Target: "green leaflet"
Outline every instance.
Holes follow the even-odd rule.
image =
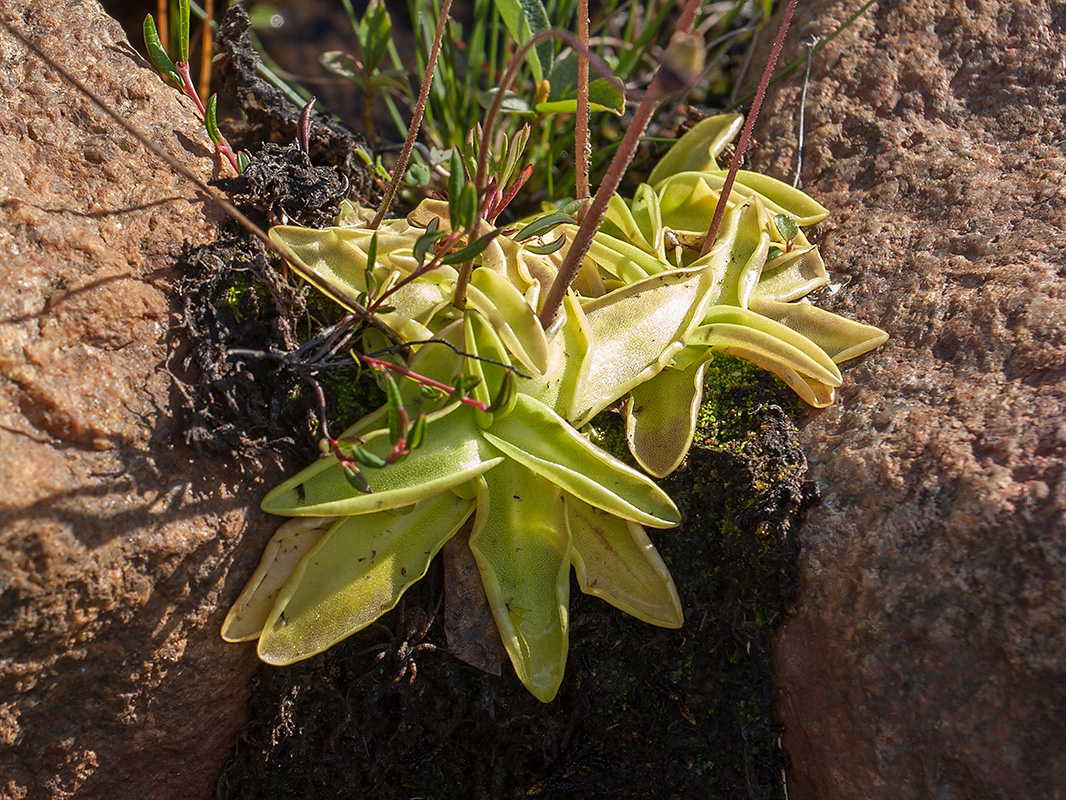
[[[175,65],[167,53],[160,39],[154,19],[150,13],[145,18],[143,24],[143,33],[147,51],[153,63],[162,74],[179,86],[183,86],[183,80]]]
[[[683,611],[669,571],[641,526],[631,521],[621,519],[572,497],[566,497],[568,525],[572,538],[571,558],[582,592],[596,596],[649,624],[676,629],[683,624]]]
[[[496,420],[484,436],[505,455],[584,501],[618,516],[657,528],[674,526],[680,522],[679,512],[667,495],[646,477],[599,449],[543,404],[527,395],[520,395],[514,412],[501,420]]]
[[[486,594],[506,650],[521,681],[541,702],[550,702],[555,696],[563,678],[568,647],[568,621],[570,541],[562,492],[557,486],[510,460],[480,479],[477,512],[469,545],[478,564]]]
[[[500,463],[503,457],[479,435],[473,408],[457,403],[427,417],[427,427],[424,445],[402,460],[380,469],[364,468],[363,474],[373,490],[370,494],[359,493],[349,485],[335,457],[323,458],[269,492],[262,502],[262,509],[268,513],[292,516],[339,516],[365,513],[409,505],[467,481]],[[366,435],[365,448],[384,458],[391,448],[387,430],[378,430]]]
[[[222,626],[222,636],[225,641],[238,642],[259,638],[277,598],[303,558],[337,522],[337,518],[327,517],[291,518],[278,528],[268,544],[257,568],[229,612]]]
[[[630,394],[626,409],[626,434],[631,453],[643,469],[654,477],[662,478],[673,472],[685,457],[693,440],[697,415],[703,393],[703,381],[707,355],[681,369],[667,368],[648,381],[634,388]]]
[[[527,42],[536,34],[551,27],[547,13],[540,0],[495,0],[495,5],[517,45],[521,46]],[[548,72],[553,60],[554,50],[551,41],[543,41],[528,52],[526,59],[535,80],[538,85]]]
[[[536,105],[535,110],[540,114],[563,113],[572,113],[576,111],[578,57],[575,52],[557,61],[548,78],[550,87],[547,100]],[[620,117],[623,113],[625,106],[625,88],[623,82],[615,76],[608,78],[596,77],[592,73],[588,87],[590,112],[606,111]]]
[[[259,657],[268,664],[285,665],[320,652],[368,625],[396,605],[405,590],[424,575],[434,555],[472,513],[474,502],[445,491],[400,511],[385,511],[343,518],[304,557],[284,587],[268,617],[258,647]]]

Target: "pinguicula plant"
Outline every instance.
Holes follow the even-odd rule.
[[[580,588],[651,624],[678,628],[684,619],[675,586],[646,529],[679,525],[678,507],[651,479],[593,444],[581,431],[599,413],[624,401],[629,447],[644,471],[660,478],[677,468],[691,445],[706,363],[720,353],[743,357],[779,375],[805,402],[826,406],[843,379],[838,364],[881,345],[886,333],[814,307],[805,297],[828,282],[825,265],[801,229],[822,220],[828,211],[807,195],[765,175],[721,168],[716,159],[741,129],[740,115],[710,117],[679,139],[629,198],[616,194],[617,184],[654,106],[698,77],[702,66],[690,2],[665,58],[671,73],[652,80],[615,165],[592,201],[504,227],[494,224],[503,206],[522,188],[521,135],[492,154],[494,116],[508,91],[514,64],[497,91],[481,136],[449,156],[447,199],[428,199],[403,218],[347,202],[332,227],[320,230],[277,225],[269,236],[302,275],[352,312],[351,320],[375,320],[354,357],[379,374],[389,402],[322,447],[323,457],[267,494],[262,508],[293,519],[281,526],[223,626],[229,641],[258,640],[258,653],[265,662],[284,665],[316,654],[380,618],[423,575],[442,546],[464,528],[501,638],[518,677],[539,700],[553,700],[563,678],[568,646],[569,570],[574,567]],[[518,60],[555,33],[530,34]]]
[[[646,532],[680,524],[677,506],[652,479],[675,471],[691,446],[706,364],[721,353],[742,357],[776,374],[809,405],[825,407],[843,381],[839,365],[882,344],[885,332],[814,307],[806,297],[829,282],[825,265],[802,229],[823,219],[828,212],[808,195],[770,177],[738,169],[753,121],[732,113],[708,118],[677,140],[630,196],[616,192],[653,113],[664,101],[690,90],[704,74],[704,37],[692,33],[701,2],[689,1],[594,196],[588,190],[588,117],[595,112],[618,110],[628,90],[589,49],[587,3],[577,3],[578,37],[549,28],[539,0],[499,0],[496,8],[520,45],[491,93],[483,123],[435,160],[445,199],[426,198],[404,217],[390,214],[432,87],[450,2],[444,1],[407,140],[385,198],[377,209],[346,201],[332,227],[319,230],[279,224],[268,232],[270,245],[302,277],[348,311],[341,324],[361,336],[352,358],[384,387],[388,402],[334,439],[322,419],[321,458],[268,493],[262,509],[286,518],[222,627],[225,640],[255,641],[262,660],[281,665],[308,658],[369,625],[394,606],[448,541],[464,530],[497,628],[518,677],[540,701],[551,701],[563,680],[568,648],[570,568],[582,589],[653,625],[680,627],[684,616],[672,578]],[[526,153],[531,133],[520,125],[499,136],[497,118],[505,107],[516,113],[565,113],[575,116],[576,201],[547,203],[543,214],[500,226],[504,209],[524,190],[539,161]],[[396,85],[397,74],[382,67],[389,26],[383,5],[372,3],[358,31],[362,58],[349,64],[364,90]],[[583,432],[598,413],[622,405],[629,449],[643,473],[597,446]],[[167,58],[148,18],[145,36],[158,67],[189,93],[187,70]],[[530,71],[537,97],[524,100],[510,90],[520,68]],[[752,110],[757,109],[796,0],[792,0]],[[728,171],[717,160],[739,132],[742,140]],[[556,61],[552,42],[561,38],[573,52]]]

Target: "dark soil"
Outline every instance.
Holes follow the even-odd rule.
[[[572,587],[570,653],[566,679],[556,700],[546,706],[528,694],[506,664],[503,677],[487,676],[447,653],[440,614],[443,591],[440,565],[406,595],[405,602],[377,624],[317,657],[287,668],[261,667],[253,688],[252,719],[220,784],[219,798],[469,798],[782,798],[780,774],[786,759],[772,721],[770,636],[795,593],[796,525],[817,492],[804,479],[807,463],[795,444],[795,427],[780,405],[786,391],[747,365],[725,357],[716,364],[706,408],[734,408],[705,429],[715,437],[692,451],[685,468],[664,483],[686,517],[678,530],[659,533],[655,540],[675,578],[686,614],[686,626],[675,632],[649,626]]]

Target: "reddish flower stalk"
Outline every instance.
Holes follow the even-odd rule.
[[[419,96],[415,106],[407,137],[393,171],[392,178],[376,213],[369,225],[369,230],[376,230],[391,206],[406,172],[408,161],[420,128],[434,72],[438,58],[446,24],[453,0],[444,0],[435,34],[433,45],[423,78]]]
[[[567,291],[577,275],[594,236],[605,218],[608,202],[617,189],[656,108],[669,94],[664,91],[661,76],[661,70],[657,69],[645,95],[635,114],[599,188],[580,224],[561,267],[546,297],[539,316],[542,325],[546,330],[553,323]],[[688,0],[679,19],[674,37],[690,33],[702,0]]]
[[[727,201],[735,181],[735,177],[743,160],[743,155],[748,145],[753,127],[760,111],[766,90],[778,58],[798,0],[790,0],[766,65],[739,140],[710,225],[701,250],[700,256],[706,255],[712,248],[723,217]]]

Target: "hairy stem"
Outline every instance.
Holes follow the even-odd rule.
[[[612,74],[606,66],[601,64],[578,39],[568,32],[554,29],[540,31],[515,52],[500,82],[492,102],[486,114],[479,146],[476,175],[474,184],[477,191],[478,201],[477,220],[483,216],[486,197],[486,177],[488,166],[488,154],[497,116],[500,112],[505,94],[513,82],[520,66],[529,50],[542,41],[552,38],[560,39],[588,58],[590,65],[600,74],[610,78]],[[459,309],[463,309],[472,266],[472,262],[468,262],[460,268],[454,298],[454,305]]]
[[[577,103],[575,127],[575,145],[576,199],[580,201],[590,198],[589,170],[591,151],[589,124],[590,111],[589,102],[589,77],[588,60],[584,53],[578,51],[577,88]],[[578,0],[578,38],[584,47],[588,47],[589,29],[588,0]],[[577,212],[578,220],[582,219],[587,211],[584,204]]]
[[[793,16],[797,0],[790,0],[766,65],[739,140],[710,225],[701,250],[700,256],[706,255],[712,248],[725,211],[726,204],[734,184],[736,175],[743,160],[744,153],[748,145],[753,127],[760,111],[767,87]]]
[[[442,41],[452,1],[444,0],[435,34],[433,45],[427,64],[405,143],[393,171],[393,175],[380,205],[369,226],[370,231],[377,229],[391,206],[406,172],[408,161],[419,131]]]
[[[546,330],[553,322],[571,284],[576,277],[594,236],[604,219],[610,198],[615,193],[654,112],[667,95],[663,90],[658,68],[643,99],[637,110],[599,188],[579,226],[565,258],[546,297],[539,316],[542,325]],[[688,0],[679,20],[674,36],[690,32],[703,0]]]

